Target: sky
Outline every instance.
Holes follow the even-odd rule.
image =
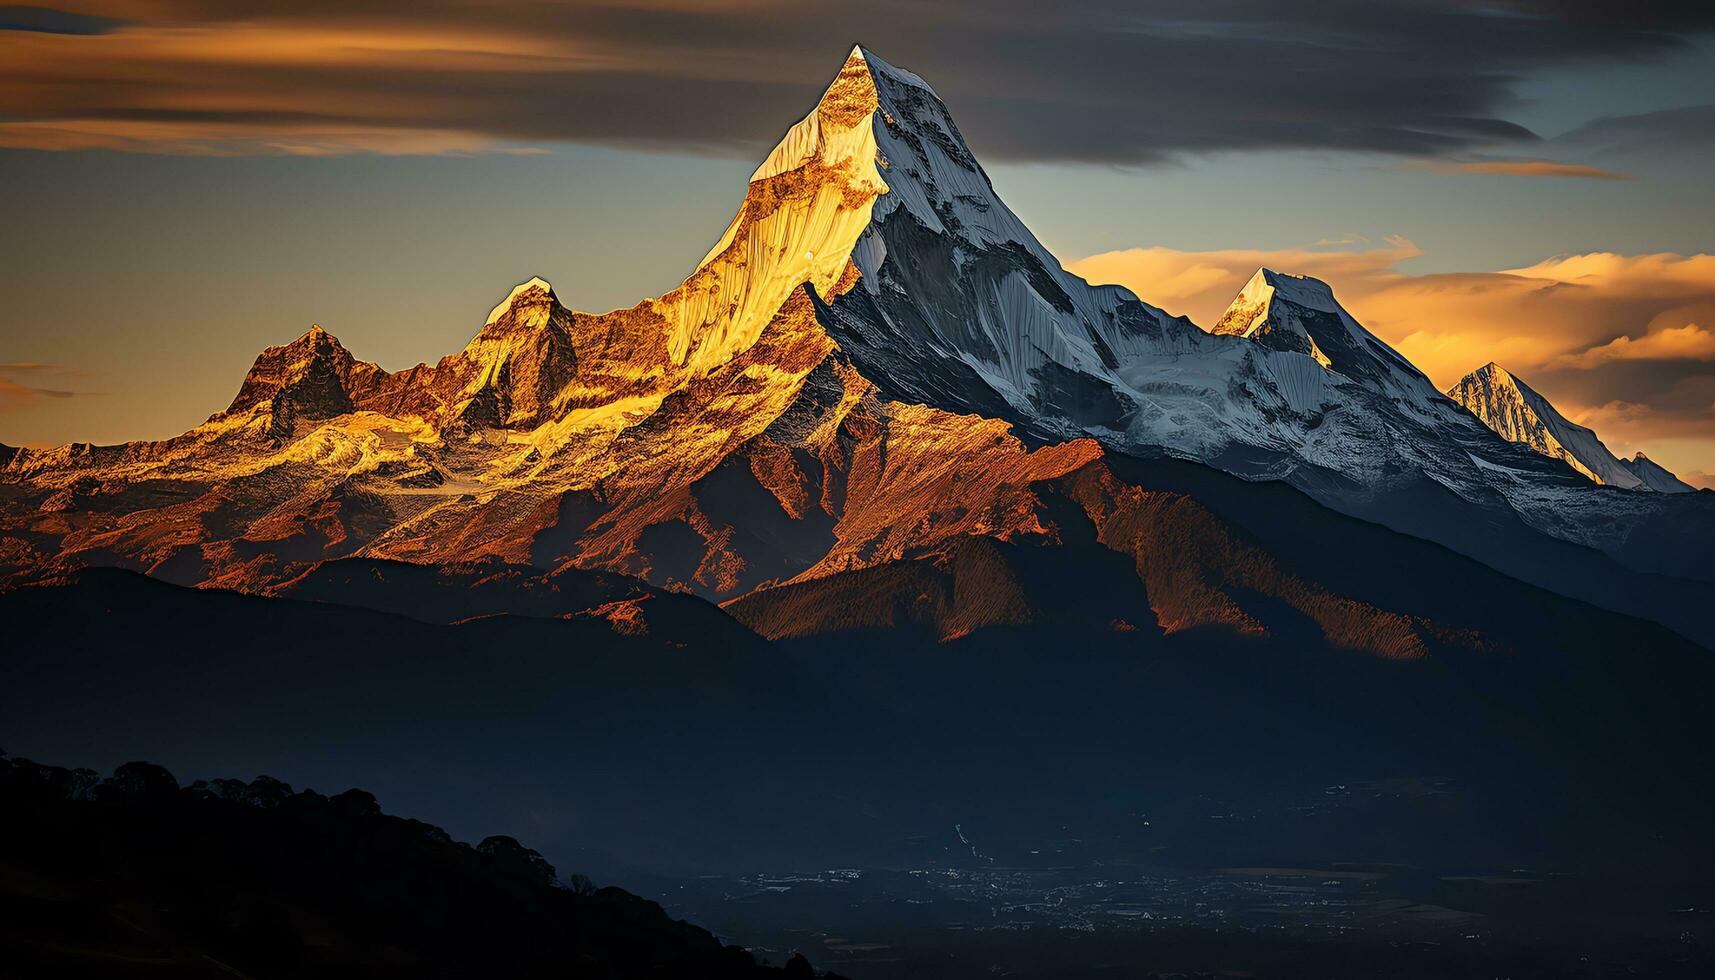
[[[1715,486],[1715,201],[1707,160],[1715,145],[1715,4],[1524,0],[1090,0],[1056,6],[1028,0],[607,0],[296,0],[63,0],[50,6],[0,6],[0,443],[32,445],[170,437],[225,407],[257,352],[321,323],[358,355],[394,370],[459,349],[513,284],[539,274],[574,308],[614,309],[672,289],[725,227],[759,158],[814,102],[855,42],[928,79],[947,103],[1003,198],[1071,269],[1209,325],[1258,265],[1325,278],[1352,312],[1444,386],[1495,359],[1626,455],[1642,450],[1694,482]]]

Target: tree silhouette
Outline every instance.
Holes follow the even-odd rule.
[[[201,780],[182,789],[168,770],[143,761],[123,764],[108,778],[0,755],[0,907],[0,948],[25,958],[0,971],[22,975],[79,975],[93,962],[151,962],[165,973],[205,975],[212,960],[228,973],[266,977],[451,977],[484,976],[703,977],[719,980],[764,977],[813,978],[809,962],[797,955],[785,970],[758,965],[748,953],[668,915],[656,904],[574,873],[562,887],[547,859],[512,837],[496,835],[468,847],[431,824],[385,815],[373,794],[353,788],[330,798],[271,778]],[[8,882],[50,882],[52,887],[12,891]]]

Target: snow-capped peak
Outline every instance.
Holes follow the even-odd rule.
[[[825,91],[814,110],[792,127],[751,175],[750,182],[754,184],[813,163],[831,167],[857,162],[867,169],[874,170],[874,138],[867,123],[877,107],[875,77],[878,71],[896,72],[858,46],[854,46],[846,62]],[[719,252],[719,245],[710,256]]]
[[[1259,268],[1245,288],[1247,293],[1254,291],[1263,299],[1276,296],[1306,308],[1334,314],[1343,312],[1333,295],[1332,289],[1323,281],[1303,275],[1278,272],[1267,268]],[[1265,290],[1268,296],[1262,295]]]
[[[1325,368],[1332,368],[1332,362],[1319,346],[1314,337],[1295,317],[1278,317],[1274,309],[1274,301],[1277,297],[1310,310],[1333,313],[1338,310],[1326,285],[1304,277],[1287,277],[1266,268],[1259,268],[1211,330],[1214,334],[1238,336],[1257,341],[1273,349],[1309,355]],[[1315,283],[1315,289],[1304,283]]]
[[[1639,450],[1631,460],[1621,459],[1622,465],[1639,478],[1647,488],[1664,493],[1683,493],[1694,492],[1695,488],[1681,480],[1673,473],[1647,457],[1645,453]]]
[[[1460,403],[1503,438],[1524,445],[1548,457],[1559,459],[1596,482],[1630,489],[1648,489],[1644,481],[1605,447],[1593,431],[1568,420],[1545,398],[1518,377],[1492,361],[1463,378],[1447,391],[1448,396]]]
[[[908,70],[893,65],[879,58],[870,50],[859,45],[854,47],[853,55],[863,60],[870,69],[872,76],[879,74],[885,76],[887,80],[921,89],[930,95],[938,98],[932,86],[920,76]]]
[[[1413,364],[1362,326],[1340,305],[1327,283],[1314,278],[1261,268],[1254,274],[1210,332],[1244,337],[1271,349],[1308,355],[1324,368],[1367,383],[1399,402],[1427,412],[1440,393]]]
[[[484,325],[491,325],[497,321],[523,297],[533,293],[540,293],[551,299],[556,299],[551,284],[539,277],[534,277],[514,287],[505,299],[491,310]]]

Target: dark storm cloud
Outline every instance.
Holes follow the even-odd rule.
[[[1190,152],[1306,149],[1434,156],[1532,142],[1535,134],[1507,118],[1515,84],[1538,71],[1584,64],[1663,57],[1715,24],[1710,4],[1511,1],[1511,2],[1176,0],[1142,3],[1101,0],[1054,6],[1034,0],[836,3],[819,0],[643,0],[622,4],[381,0],[357,5],[320,0],[97,0],[79,5],[81,14],[135,22],[113,35],[0,50],[0,143],[53,148],[98,145],[169,152],[463,152],[494,143],[586,142],[751,154],[806,111],[853,41],[926,76],[953,108],[979,153],[995,159],[1152,163]]]
[[[74,35],[93,35],[109,33],[124,24],[119,20],[36,6],[0,5],[0,31],[20,31]]]
[[[1597,118],[1558,138],[1565,142],[1590,146],[1601,150],[1646,153],[1705,151],[1715,147],[1715,103],[1631,115]]]

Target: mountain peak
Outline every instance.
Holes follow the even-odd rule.
[[[1469,374],[1446,392],[1457,401],[1463,400],[1454,393],[1456,389],[1474,384],[1501,391],[1510,390],[1519,393],[1533,404],[1544,406],[1558,414],[1546,397],[1538,392],[1523,379],[1495,361],[1491,360]]]
[[[933,95],[934,91],[927,81],[913,72],[896,66],[880,58],[871,50],[856,44],[848,61],[848,65],[853,58],[861,61],[873,76],[880,76],[886,80],[919,88]]]
[[[1572,467],[1599,484],[1664,493],[1690,493],[1695,488],[1640,451],[1632,458],[1616,457],[1589,428],[1572,422],[1524,379],[1491,360],[1446,390],[1448,396],[1468,409],[1509,443],[1519,443]]]
[[[1305,277],[1284,274],[1260,267],[1247,282],[1211,331],[1216,334],[1238,336],[1255,341],[1273,349],[1309,355],[1324,368],[1333,368],[1333,363],[1301,318],[1295,315],[1284,316],[1274,307],[1277,299],[1320,313],[1339,314],[1339,308],[1325,283]]]
[[[514,287],[505,299],[491,310],[485,324],[490,326],[502,318],[509,310],[521,305],[536,305],[543,306],[559,302],[550,283],[539,277],[533,277]]]
[[[1327,283],[1307,276],[1282,273],[1261,266],[1250,278],[1213,329],[1213,333],[1253,336],[1270,316],[1271,305],[1276,298],[1307,309],[1337,315],[1343,312]]]
[[[1341,308],[1335,299],[1331,287],[1323,281],[1304,275],[1278,272],[1264,267],[1259,269],[1246,288],[1267,288],[1274,295],[1303,307],[1330,313],[1340,313]]]
[[[1517,388],[1529,388],[1518,377],[1496,362],[1491,360],[1468,375],[1468,379],[1482,379],[1494,383],[1511,386]]]
[[[446,416],[468,427],[528,427],[549,419],[578,368],[572,333],[573,316],[559,301],[548,281],[535,276],[513,288],[505,299],[493,309],[483,327],[458,356],[442,362],[443,403],[452,407]]]
[[[270,347],[267,351],[309,352],[322,351],[326,352],[337,351],[344,352],[343,346],[337,338],[318,323],[311,325],[309,329],[287,344]]]
[[[1469,374],[1447,390],[1448,397],[1461,404],[1504,439],[1524,445],[1541,454],[1562,461],[1595,482],[1631,489],[1648,488],[1647,483],[1621,460],[1612,454],[1592,430],[1569,421],[1546,398],[1493,360]]]
[[[879,107],[874,66],[869,55],[859,46],[855,46],[824,92],[813,111],[790,129],[750,177],[750,183],[755,184],[814,163],[832,166],[873,158],[873,140],[867,124]]]
[[[1328,283],[1312,277],[1259,268],[1210,332],[1216,334],[1239,336],[1276,351],[1307,355],[1329,371],[1363,383],[1399,403],[1414,405],[1414,411],[1434,413],[1433,404],[1440,401],[1440,391],[1406,358],[1364,327],[1341,306]]]
[[[332,334],[316,323],[292,343],[267,348],[257,356],[240,389],[225,413],[229,415],[266,403],[274,420],[270,430],[276,436],[288,435],[296,418],[319,419],[330,418],[352,410],[351,386],[354,376],[361,377],[378,371],[373,364],[356,360]]]
[[[1694,492],[1695,488],[1681,480],[1674,473],[1652,460],[1643,451],[1637,451],[1631,460],[1622,459],[1621,464],[1640,479],[1647,488],[1664,493],[1681,493]]]

